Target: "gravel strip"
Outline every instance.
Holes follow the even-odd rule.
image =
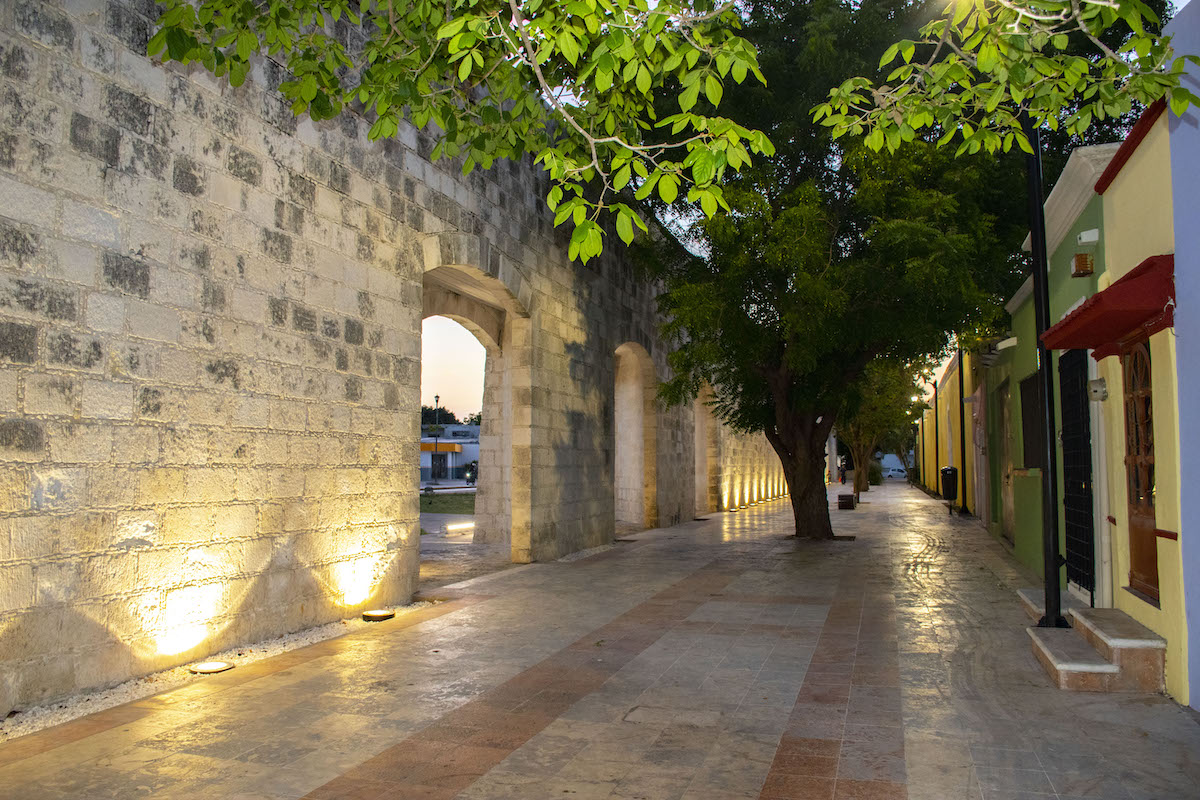
[[[186,665],[137,678],[101,691],[76,694],[44,705],[19,710],[0,722],[0,742],[13,739],[93,713],[159,693],[202,678],[189,672]],[[353,632],[371,624],[359,618],[352,618],[308,629],[279,637],[213,654],[200,660],[218,660],[231,661],[238,665],[248,664],[286,652]],[[419,602],[395,608],[398,616],[433,605],[429,602]]]

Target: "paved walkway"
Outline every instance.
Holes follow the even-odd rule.
[[[475,523],[474,515],[433,513],[426,512],[420,515],[421,538],[420,551],[419,590],[424,591],[515,567],[511,560],[511,548],[505,545],[473,542],[475,529],[458,527],[455,531],[447,528]]]
[[[470,582],[459,599],[0,746],[0,796],[7,798],[297,798],[491,799],[730,800],[737,798],[992,800],[1200,798],[1200,728],[1194,715],[1160,696],[1071,694],[1052,689],[1030,652],[1025,619],[1013,591],[1026,580],[1005,553],[971,521],[946,518],[944,508],[904,485],[871,490],[867,506],[834,515],[838,531],[858,539],[817,544],[787,537],[791,519],[786,500],[638,536],[638,540],[581,561],[521,567]]]

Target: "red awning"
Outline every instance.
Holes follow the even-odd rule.
[[[1078,349],[1092,349],[1097,360],[1118,352],[1120,342],[1135,333],[1141,332],[1147,335],[1173,326],[1174,292],[1174,259],[1172,254],[1149,257],[1107,288],[1090,297],[1078,308],[1043,334],[1042,339],[1047,348],[1055,350]]]

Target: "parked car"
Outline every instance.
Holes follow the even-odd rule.
[[[905,469],[901,467],[889,467],[883,469],[884,478],[897,478],[902,479],[907,478],[907,473]]]

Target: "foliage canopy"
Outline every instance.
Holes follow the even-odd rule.
[[[922,136],[925,129],[940,129],[939,145],[961,139],[957,153],[996,152],[1017,147],[1031,153],[1027,127],[1059,129],[1080,137],[1096,122],[1122,117],[1165,96],[1178,115],[1200,100],[1180,82],[1188,62],[1200,63],[1194,56],[1177,56],[1160,30],[1158,13],[1142,0],[952,0],[914,39],[900,39],[884,51],[878,66],[892,69],[881,81],[860,75],[849,78],[830,91],[828,99],[813,109],[814,118],[833,129],[834,136],[864,135],[867,147],[892,152]]]
[[[603,251],[604,231],[599,217],[606,208],[615,214],[618,234],[628,243],[645,222],[618,194],[627,187],[643,199],[653,192],[669,204],[681,196],[710,216],[725,204],[721,188],[726,173],[746,167],[753,154],[771,154],[768,137],[716,114],[728,87],[762,79],[754,49],[735,32],[742,22],[732,3],[707,0],[453,0],[271,0],[157,0],[164,9],[149,54],[184,63],[196,62],[237,86],[245,80],[254,57],[261,53],[281,62],[292,76],[280,88],[295,112],[326,120],[352,105],[373,117],[370,138],[395,136],[409,121],[419,129],[432,124],[441,132],[433,157],[461,158],[463,173],[528,154],[548,171],[554,185],[547,199],[558,224],[573,222],[570,257],[587,260]]]

